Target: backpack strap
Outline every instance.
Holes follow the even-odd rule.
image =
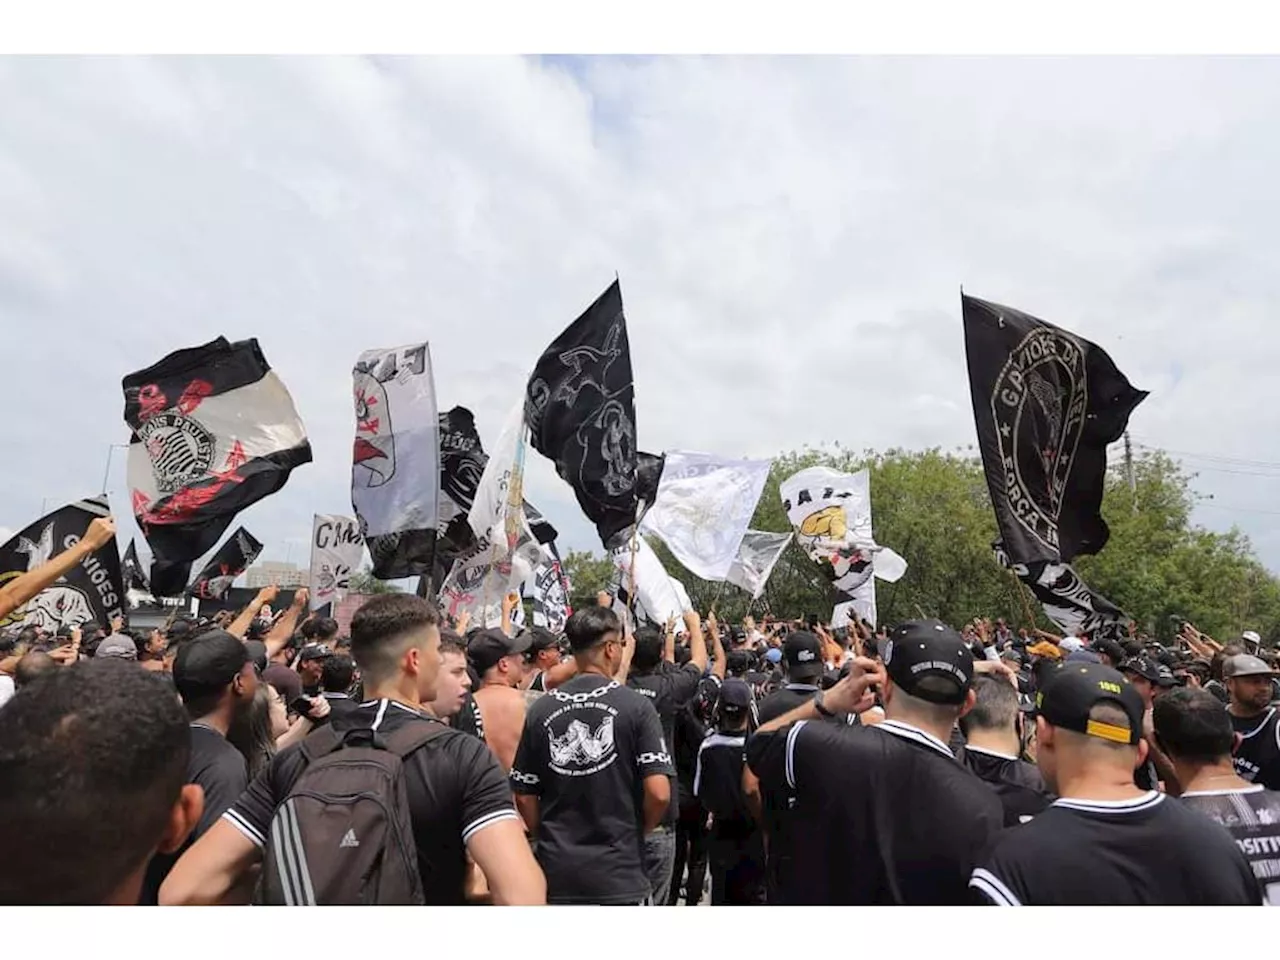
[[[427,743],[451,729],[436,719],[426,719],[425,722],[409,724],[385,737],[385,747],[403,759]]]
[[[301,743],[300,750],[308,764],[340,748],[343,744],[342,737],[333,729],[331,724],[327,724],[309,734]]]

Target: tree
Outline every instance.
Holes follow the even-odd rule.
[[[369,595],[397,593],[403,592],[400,587],[392,583],[378,579],[373,576],[371,569],[366,568],[352,575],[349,581],[349,588],[350,592]]]
[[[571,585],[570,606],[574,609],[594,604],[598,592],[610,590],[615,579],[613,562],[607,557],[596,557],[587,551],[571,551],[562,560],[562,568]]]

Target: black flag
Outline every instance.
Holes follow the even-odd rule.
[[[6,618],[0,620],[0,627],[22,624],[53,632],[62,627],[92,622],[109,628],[112,621],[123,615],[124,595],[118,547],[114,536],[109,542]],[[105,497],[95,497],[70,504],[41,518],[0,547],[0,586],[42,565],[78,542],[94,519],[111,515]]]
[[[136,541],[132,540],[122,559],[122,577],[126,591],[139,591],[143,593],[150,593],[150,586],[142,564],[138,556],[136,545]]]
[[[202,599],[222,599],[234,581],[254,562],[264,546],[241,526],[222,546],[200,572],[187,590],[191,596]]]
[[[662,473],[665,465],[665,455],[655,455],[639,451],[637,455],[637,463],[635,493],[642,513],[652,506],[657,497]]]
[[[1101,348],[1042,320],[1007,307],[962,295],[967,361],[979,444],[1003,546],[1013,564],[1068,562],[1077,555],[1098,553],[1110,534],[1100,512],[1106,464],[1106,446],[1121,437],[1131,412],[1148,394],[1134,388]]]
[[[207,344],[171,353],[152,366],[124,377],[125,420],[132,432],[128,463],[134,514],[155,558],[150,582],[157,596],[177,596],[183,592],[192,562],[213,548],[239,511],[282,488],[294,468],[311,461],[313,452],[288,390],[267,363],[256,339],[231,343],[221,337]]]
[[[528,382],[525,409],[533,448],[554,462],[559,476],[571,485],[585,514],[594,523],[606,548],[624,531],[635,523],[637,462],[633,381],[628,338],[619,283],[615,282],[549,346],[538,361]]]
[[[1038,561],[1027,564],[1012,564],[998,541],[994,546],[997,562],[1013,571],[1042,605],[1046,613],[1067,635],[1080,637],[1087,635],[1094,641],[1105,639],[1123,640],[1127,637],[1128,617],[1108,599],[1089,588],[1069,564]]]

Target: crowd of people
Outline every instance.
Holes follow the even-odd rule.
[[[0,635],[0,896],[5,904],[772,904],[1224,904],[1280,903],[1280,671],[1256,633],[1223,645],[1185,623],[1175,647],[1133,633],[1125,640],[1064,637],[980,619],[956,628],[927,618],[884,627],[748,618],[735,625],[689,611],[678,624],[628,626],[606,594],[571,615],[562,634],[514,625],[519,596],[506,597],[498,626],[448,620],[431,602],[409,594],[376,595],[359,608],[344,635],[333,619],[309,614],[305,591],[268,617],[278,591],[267,587],[243,610],[207,619],[182,614],[155,631],[89,623],[49,635],[19,624]],[[33,575],[0,588],[0,615],[9,616],[40,587]]]

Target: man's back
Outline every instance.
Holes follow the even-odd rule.
[[[1246,790],[1234,791],[1207,791],[1181,794],[1180,799],[1193,809],[1205,815],[1227,829],[1248,861],[1263,891],[1265,903],[1280,907],[1280,793],[1267,790],[1259,785]]]
[[[512,687],[500,685],[489,685],[475,691],[473,695],[474,709],[482,719],[480,726],[482,737],[498,759],[504,771],[508,773],[513,764],[524,725],[527,699],[524,692]]]
[[[964,765],[990,786],[1000,799],[1004,812],[1004,826],[1009,827],[1022,823],[1046,809],[1053,799],[1037,767],[1018,758],[967,745],[962,754]]]

